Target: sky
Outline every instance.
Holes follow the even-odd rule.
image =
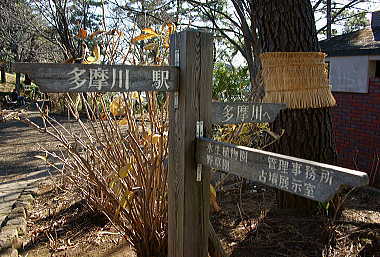
[[[376,3],[372,8],[370,6],[370,11],[380,11],[380,3]],[[371,17],[371,14],[369,13],[368,12],[367,17],[370,21]]]
[[[371,7],[371,5],[368,7],[368,4],[364,3],[359,6],[363,8],[369,8],[370,13],[371,12],[376,11],[380,11],[380,1],[371,1],[374,2]],[[371,14],[369,13],[368,12],[367,17],[370,21],[371,19]]]
[[[369,10],[369,12],[377,11],[378,9],[380,12],[380,0],[372,0],[370,4],[368,3],[364,3],[358,4],[358,7],[367,10]],[[239,54],[234,57],[232,63],[237,66],[244,65],[245,65],[243,61],[242,63],[243,57]],[[326,19],[321,19],[317,24],[317,28],[320,27],[324,26],[326,23]],[[334,26],[331,28],[335,29],[333,28],[337,29],[339,34],[341,34],[343,29],[343,27],[341,26]],[[370,23],[371,19],[371,13],[368,13],[367,15],[367,19],[368,19]],[[349,2],[352,0],[342,0],[342,4],[344,4]],[[319,39],[323,39],[326,37],[320,36],[319,35]]]

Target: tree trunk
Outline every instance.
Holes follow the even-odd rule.
[[[24,84],[27,85],[31,85],[32,82],[28,74],[25,74],[24,80]]]
[[[279,1],[267,0],[254,0],[255,12],[254,16],[257,18],[257,25],[259,38],[262,48],[262,52],[317,52],[320,50],[315,27],[315,22],[311,4],[309,0],[283,0]],[[285,133],[280,140],[273,144],[271,151],[292,156],[324,163],[335,164],[337,159],[332,128],[331,112],[330,108],[311,108],[307,109],[289,109],[282,111],[278,117],[272,125],[275,132],[284,129]],[[299,208],[307,210],[311,210],[315,203],[313,201],[287,193],[279,192],[279,204],[281,208]]]
[[[21,88],[21,82],[20,78],[21,80],[21,75],[20,73],[16,73],[16,77],[15,88],[18,94],[20,94]]]
[[[273,130],[278,132],[281,129],[285,129],[285,133],[281,139],[273,145],[272,151],[278,153],[284,154],[309,160],[331,164],[336,164],[336,155],[334,138],[333,133],[330,108],[310,108],[308,109],[302,109],[294,110],[288,109],[282,112],[273,124]],[[316,205],[316,202],[281,191],[278,192],[279,208],[301,208],[311,212]]]
[[[1,76],[0,81],[0,83],[6,83],[6,75],[5,68],[5,64],[1,64],[0,62],[0,78]]]
[[[327,39],[330,39],[331,37],[332,29],[331,24],[332,26],[331,22],[332,24],[331,15],[331,0],[327,0],[326,7],[327,5],[327,11],[326,16],[327,22],[326,33]]]

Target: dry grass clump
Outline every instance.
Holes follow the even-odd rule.
[[[72,99],[69,95],[67,107],[75,118],[80,129],[72,130],[63,126],[47,115],[42,115],[46,125],[43,129],[30,121],[28,122],[57,139],[62,145],[61,154],[53,153],[46,154],[59,159],[63,164],[63,171],[69,182],[77,187],[92,208],[103,211],[120,231],[134,248],[138,257],[159,257],[167,255],[167,191],[168,117],[166,95],[153,92],[149,92],[143,98],[141,93],[125,93],[118,96],[117,101],[111,104],[111,111],[116,109],[118,114],[124,115],[116,117],[109,112],[110,103],[104,95],[98,94],[79,95],[80,99]],[[80,116],[78,110],[79,102],[87,115],[86,119]]]

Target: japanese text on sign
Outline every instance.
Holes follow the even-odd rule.
[[[235,169],[242,169],[251,174],[253,180],[276,188],[317,200],[318,196],[318,189],[328,187],[332,187],[334,183],[334,172],[330,170],[319,167],[312,164],[274,156],[264,156],[257,159],[251,155],[250,151],[229,145],[217,144],[208,141],[205,161],[208,166],[225,172],[234,173]],[[250,170],[250,168],[256,164],[261,168]]]
[[[265,118],[269,120],[270,116],[268,112],[263,112],[263,105],[259,104],[254,104],[250,105],[244,104],[246,105],[238,105],[236,106],[226,105],[223,110],[223,118],[224,118],[223,122],[244,122],[257,121],[261,121]]]
[[[68,90],[76,90],[87,86],[89,90],[94,89],[100,91],[107,89],[120,90],[130,90],[130,85],[129,81],[130,77],[129,69],[115,68],[100,67],[87,69],[76,67],[68,73],[69,77],[69,82],[71,86]],[[152,84],[152,89],[159,90],[164,89],[168,90],[169,88],[168,80],[169,80],[169,70],[153,70],[151,74]]]
[[[248,161],[248,152],[243,150],[234,148],[234,147],[214,145],[210,143],[208,145],[207,153],[206,157],[208,165],[216,168],[217,169],[228,172],[230,171],[230,161],[233,160],[245,163],[249,162]]]
[[[169,78],[169,71],[164,71],[156,70],[154,71],[153,72],[153,87],[156,89],[160,89],[164,87],[167,89],[169,89],[169,87],[167,81]]]
[[[313,199],[315,198],[315,190],[318,184],[322,184],[326,185],[331,186],[333,182],[333,175],[331,171],[322,169],[317,176],[316,168],[312,166],[299,163],[298,162],[290,161],[272,157],[268,156],[267,161],[268,169],[263,169],[260,173],[258,178],[260,182],[278,187],[278,188],[296,193],[301,194]]]

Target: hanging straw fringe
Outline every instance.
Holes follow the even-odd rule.
[[[329,86],[327,66],[324,61],[326,54],[318,52],[272,52],[260,54],[262,65],[262,76],[265,87],[265,96],[262,102],[279,103],[286,103],[288,107],[292,109],[311,108],[317,108],[334,106],[336,102],[332,94]]]

